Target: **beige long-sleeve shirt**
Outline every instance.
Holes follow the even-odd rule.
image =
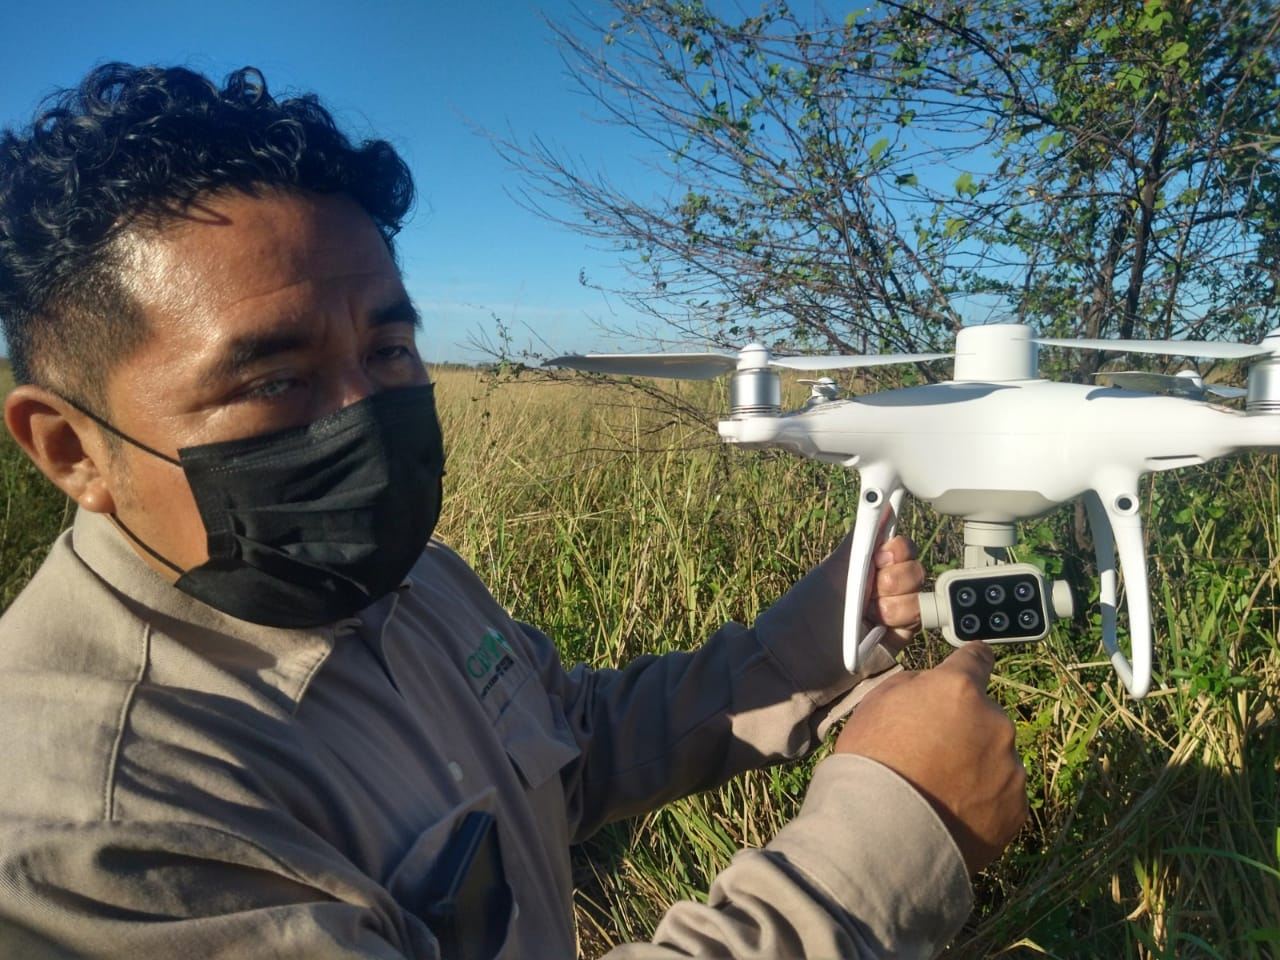
[[[508,896],[480,901],[500,957],[572,957],[574,947],[569,846],[604,823],[720,783],[743,769],[805,754],[857,695],[839,664],[840,571],[818,568],[750,628],[728,624],[697,653],[644,658],[622,671],[563,668],[549,639],[505,614],[458,555],[433,542],[398,592],[349,621],[307,631],[266,628],[229,617],[179,592],[146,566],[105,518],[83,512],[0,622],[0,711],[5,756],[0,768],[0,958],[435,958],[440,950],[432,902],[444,850],[471,812],[492,814]],[[819,764],[800,815],[763,849],[742,852],[715,881],[707,904],[673,904],[652,943],[621,946],[618,958],[928,956],[943,947],[970,910],[971,894],[958,849],[927,803],[891,771],[863,758],[836,755]]]

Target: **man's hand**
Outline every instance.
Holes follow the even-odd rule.
[[[976,641],[956,650],[943,663],[928,671],[904,673],[887,679],[857,707],[838,737],[834,750],[862,755],[882,763],[911,783],[933,806],[954,837],[971,875],[996,859],[1027,818],[1026,772],[1016,752],[1014,724],[985,692],[995,658],[990,646]]]
[[[870,586],[866,610],[867,618],[871,623],[883,625],[888,628],[880,644],[895,656],[910,642],[920,628],[920,608],[918,595],[924,584],[925,574],[924,568],[916,559],[916,546],[906,537],[899,534],[879,546],[873,560],[875,570]]]

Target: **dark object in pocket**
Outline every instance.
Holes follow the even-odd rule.
[[[498,954],[505,940],[512,907],[511,893],[504,874],[495,817],[485,811],[472,811],[464,817],[452,834],[426,879],[422,892],[423,913],[439,941],[444,960],[489,960]]]

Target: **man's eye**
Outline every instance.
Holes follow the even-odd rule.
[[[398,344],[377,348],[374,352],[375,358],[379,360],[390,361],[409,359],[413,358],[414,352],[408,345]]]
[[[299,385],[300,381],[289,378],[284,378],[265,382],[254,386],[245,392],[244,396],[251,399],[274,399],[284,395]]]

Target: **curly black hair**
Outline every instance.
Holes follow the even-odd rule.
[[[371,217],[394,255],[393,239],[414,201],[414,185],[408,167],[388,142],[373,139],[354,146],[316,96],[309,94],[276,101],[260,71],[247,67],[229,75],[221,88],[190,69],[110,63],[94,68],[77,87],[52,96],[27,130],[0,130],[0,313],[15,380],[62,390],[93,403],[102,402],[110,369],[144,340],[145,326],[120,279],[116,240],[134,224],[161,224],[203,194],[228,189],[253,194],[265,188],[347,194]]]

